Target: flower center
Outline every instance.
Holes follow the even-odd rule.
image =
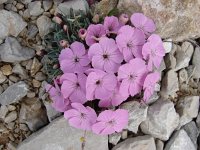
[[[130,80],[135,80],[135,79],[137,76],[133,74],[130,74],[129,77]]]
[[[80,61],[80,59],[76,56],[74,59],[74,60],[76,63]]]
[[[132,48],[133,47],[133,43],[131,41],[127,43],[127,46],[128,48]]]
[[[151,54],[153,58],[154,57],[156,56],[155,52],[157,51],[155,50],[151,50]]]
[[[100,80],[97,80],[96,83],[96,85],[99,85],[100,84]]]
[[[103,54],[103,58],[106,59],[108,59],[108,55],[107,54]]]
[[[77,81],[76,86],[76,87],[80,87],[80,85]]]
[[[80,115],[82,119],[85,119],[86,118],[86,114],[82,113]]]
[[[110,120],[108,123],[107,121],[108,125],[113,126],[117,123],[116,122],[113,118],[113,120]]]

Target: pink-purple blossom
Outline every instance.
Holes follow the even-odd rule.
[[[145,37],[144,33],[140,30],[139,29],[135,29],[127,25],[125,26],[123,26],[122,29],[119,30],[119,34],[116,38],[116,42],[119,48],[119,49],[123,54],[125,61],[128,62],[132,59],[136,57],[141,58],[142,58],[142,47],[145,42]]]
[[[140,29],[147,35],[151,34],[152,33],[156,30],[156,27],[152,19],[149,18],[144,15],[145,14],[139,13],[134,13],[131,17],[131,22],[136,28]]]
[[[66,73],[61,76],[60,81],[62,82],[61,91],[64,97],[65,98],[69,98],[72,103],[76,103],[75,102],[83,104],[87,101],[86,98],[86,86],[85,88],[86,82],[86,75],[84,74],[77,74],[77,75],[73,73]]]
[[[128,122],[128,110],[118,109],[114,111],[110,110],[106,110],[100,113],[97,119],[97,123],[95,123],[92,127],[92,131],[97,134],[104,135],[106,135],[111,134],[116,132],[120,132],[127,126]]]
[[[119,21],[117,17],[113,16],[107,16],[106,18],[105,16],[104,23],[105,24],[103,24],[106,31],[106,34],[110,35],[110,33],[118,34],[117,33],[120,27]]]
[[[89,68],[90,59],[89,61],[85,48],[83,44],[79,42],[75,42],[70,45],[70,48],[67,48],[61,51],[61,54],[59,56],[60,67],[63,72],[66,73],[82,73]]]
[[[92,129],[92,125],[96,122],[97,116],[93,108],[86,106],[88,107],[86,107],[79,103],[72,103],[71,105],[72,107],[73,108],[67,111],[65,111],[64,116],[69,122],[70,125],[76,128],[82,129],[85,130],[90,130]]]
[[[158,69],[159,68],[164,56],[165,56],[165,52],[162,41],[160,37],[161,36],[155,35],[157,34],[153,34],[148,38],[147,43],[145,43],[142,49],[143,58],[148,61],[148,68],[151,72],[153,70],[153,66],[154,66]]]
[[[114,74],[110,74],[100,70],[96,70],[93,72],[89,73],[89,74],[86,81],[86,97],[88,100],[101,99],[105,99],[112,96],[112,93],[116,87],[117,83],[117,79],[115,75]]]
[[[123,60],[123,57],[118,48],[114,40],[113,39],[103,38],[98,42],[100,43],[93,44],[89,49],[88,55],[90,59],[92,62],[92,66],[97,69],[100,69],[109,73],[116,73]]]
[[[123,25],[125,25],[129,20],[129,16],[126,14],[121,14],[119,17],[119,22]]]
[[[118,73],[118,78],[121,82],[120,88],[120,92],[124,97],[128,97],[129,95],[134,96],[139,93],[142,89],[143,84],[147,73],[147,66],[145,65],[145,61],[139,58],[135,58],[135,59],[130,60],[130,62],[125,64],[121,66],[120,67]]]
[[[87,31],[86,40],[85,38],[86,42],[86,43],[89,47],[90,46],[93,44],[98,42],[101,38],[101,37],[105,37],[106,33],[106,31],[103,25],[101,24],[95,24],[97,25],[92,24],[88,27]]]
[[[53,102],[52,105],[52,107],[56,110],[60,112],[62,112],[66,111],[69,107],[69,100],[68,98],[64,98],[62,93],[56,81],[54,79],[55,88],[53,85],[47,84],[45,88],[46,88],[46,92],[48,92]]]
[[[160,73],[156,72],[148,74],[146,78],[145,79],[143,87],[144,91],[144,95],[143,99],[146,103],[153,94],[155,87],[156,83],[160,80]]]

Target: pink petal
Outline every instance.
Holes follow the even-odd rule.
[[[70,46],[74,54],[74,55],[79,56],[81,56],[85,54],[85,49],[84,45],[80,42],[73,42]]]
[[[92,127],[92,131],[97,134],[101,134],[101,132],[105,129],[106,125],[104,122],[97,122],[99,123],[95,123]]]
[[[78,102],[77,103],[83,104],[87,101],[86,98],[86,93],[81,90],[78,89],[74,91],[73,92],[70,96],[71,97],[69,97],[72,103]]]
[[[75,66],[76,66],[74,61],[72,60],[67,59],[63,60],[60,62],[60,66],[61,70],[65,73],[70,73],[74,71]]]
[[[98,99],[105,99],[109,97],[111,97],[112,93],[108,90],[103,87],[105,86],[100,86],[102,87],[98,86],[95,91],[95,98]]]
[[[69,121],[68,119],[70,126],[80,129],[82,129],[81,126],[81,120],[77,117],[72,117],[74,118],[70,118]]]
[[[148,43],[145,43],[142,49],[142,54],[144,59],[147,60],[148,59],[150,54],[151,54],[151,43],[147,42]]]
[[[97,119],[97,121],[109,122],[109,121],[113,119],[114,113],[114,111],[110,110],[104,110],[106,111],[102,111],[99,115]]]
[[[128,97],[129,95],[129,87],[130,83],[127,79],[123,79],[125,80],[122,80],[122,82],[120,86],[120,91],[119,89],[120,94],[124,97]]]
[[[104,70],[104,61],[102,56],[100,55],[95,55],[94,57],[93,55],[92,61],[92,65],[94,68]]]
[[[131,72],[131,68],[130,64],[126,63],[128,64],[121,65],[119,68],[118,73],[118,79],[126,79]]]
[[[93,57],[93,56],[98,55],[102,55],[103,51],[101,45],[99,43],[95,43],[97,44],[92,44],[94,45],[90,46],[88,53],[88,56],[91,61]]]
[[[79,61],[82,67],[83,66],[87,66],[90,62],[89,58],[88,60],[88,55],[83,55],[85,56],[82,56],[78,59],[81,59]]]
[[[122,128],[125,128],[128,124],[128,115],[129,117],[128,112],[129,111],[121,109],[117,109],[114,114],[114,118],[115,118],[117,124],[114,126],[115,131],[120,132],[124,129]]]
[[[138,85],[140,84],[135,83],[131,83],[129,88],[129,92],[131,96],[135,96],[137,94],[142,90],[142,86]]]
[[[150,33],[154,32],[156,29],[155,22],[154,24],[153,20],[148,18],[144,26],[144,30]]]
[[[71,49],[69,48],[65,48],[67,49],[63,49],[60,54],[59,57],[59,61],[65,60],[66,59],[70,59],[74,57],[74,56]]]
[[[163,59],[163,57],[157,57],[153,58],[153,63],[156,68],[159,69],[160,66]]]
[[[80,111],[79,113],[78,111],[74,109],[70,109],[70,110],[64,112],[64,116],[66,120],[67,118],[67,120],[73,117],[78,117],[80,115]]]
[[[114,53],[110,54],[109,59],[114,62],[120,64],[123,60],[123,56],[121,52],[117,49]]]
[[[67,80],[75,83],[76,81],[77,83],[77,76],[73,73],[67,73],[63,74],[60,78],[60,82],[63,83],[63,81]]]
[[[78,103],[72,103],[71,106],[78,111],[83,113],[87,113],[87,110],[82,104]]]
[[[117,79],[115,75],[113,74],[108,74],[104,76],[102,86],[105,88],[110,91],[114,91],[114,90],[117,85]]]
[[[103,135],[108,135],[114,133],[115,133],[114,127],[110,126],[108,126],[102,130],[100,134]]]
[[[65,80],[62,85],[61,87],[61,91],[64,97],[64,98],[68,98],[73,92],[75,89],[75,83],[68,80]]]
[[[146,19],[146,15],[145,17],[142,13],[134,13],[131,17],[130,19],[132,24],[137,28],[139,28],[143,27],[145,23],[147,18]]]
[[[108,100],[100,100],[98,106],[101,107],[107,107],[107,108],[112,106],[111,101],[111,99],[106,99]]]
[[[109,61],[105,61],[104,66],[104,70],[109,73],[116,73],[117,72],[120,65],[121,64],[116,64],[115,62]]]

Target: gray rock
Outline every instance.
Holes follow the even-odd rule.
[[[109,136],[109,143],[114,144],[112,145],[116,145],[119,141],[120,140],[122,135],[120,134],[122,133],[114,133],[110,135]]]
[[[156,150],[156,148],[154,138],[148,135],[144,136],[139,136],[134,138],[130,138],[116,145],[112,150]]]
[[[197,38],[200,37],[200,31],[198,26],[199,24],[200,9],[199,7],[200,3],[198,0],[188,1],[178,0],[174,1],[168,0],[153,0],[149,1],[135,0],[119,0],[118,6],[117,6],[120,12],[123,13],[127,13],[130,15],[135,12],[141,12],[145,15],[151,18],[155,21],[157,30],[157,33],[164,39],[171,38],[176,41],[181,41],[187,39]]]
[[[16,64],[15,65],[12,70],[13,73],[20,75],[21,78],[23,79],[27,79],[28,77],[28,75],[25,69],[18,63]]]
[[[41,15],[44,11],[42,8],[42,2],[40,1],[33,1],[35,2],[31,2],[28,4],[28,8],[31,16],[37,16]]]
[[[8,1],[6,0],[1,0],[0,3],[1,4],[6,3]]]
[[[200,113],[199,113],[196,120],[197,127],[200,128]]]
[[[180,118],[179,127],[180,127],[190,122],[191,120],[192,122],[192,119],[197,117],[198,113],[199,105],[199,96],[186,96],[188,97],[180,98],[178,101],[176,105],[176,109],[180,116]]]
[[[51,19],[46,16],[43,15],[41,16],[37,19],[37,26],[39,30],[39,33],[42,38],[49,33],[52,27],[52,23]]]
[[[22,2],[24,4],[28,4],[33,0],[20,0],[20,2]]]
[[[38,30],[37,26],[33,24],[29,24],[28,27],[27,36],[29,39],[34,38],[37,34],[39,30]]]
[[[153,105],[149,106],[149,107],[146,120],[142,122],[140,126],[143,133],[152,135],[154,137],[160,139],[164,141],[168,140],[173,131],[176,129],[179,123],[179,116],[176,112],[174,106],[174,105],[171,101],[165,100],[157,100]]]
[[[184,42],[183,44],[182,42],[181,49],[179,46],[178,49],[176,51],[176,56],[175,54],[176,60],[176,67],[175,69],[176,71],[189,66],[189,63],[191,59],[192,55],[194,51],[194,48],[192,44],[188,42]]]
[[[167,98],[171,96],[171,97],[175,97],[176,95],[176,93],[179,89],[179,85],[177,73],[173,70],[169,70],[165,75],[162,80],[161,92],[161,96],[165,98]]]
[[[52,7],[53,1],[43,1],[43,7],[45,11],[47,11]]]
[[[17,118],[17,112],[15,111],[10,112],[7,116],[6,116],[4,120],[6,124],[7,122],[8,124],[16,120]]]
[[[7,106],[4,106],[4,105],[0,107],[0,119],[3,119],[3,121],[6,116],[9,110],[8,110]]]
[[[183,126],[183,128],[187,133],[191,140],[197,149],[197,139],[199,135],[199,131],[194,121],[192,121],[187,124]]]
[[[160,97],[158,94],[158,92],[154,92],[152,96],[151,95],[150,99],[145,103],[149,105],[153,103],[159,99]]]
[[[26,95],[28,91],[28,86],[25,82],[21,81],[19,82],[14,84],[7,88],[0,96],[0,104],[3,105],[8,105],[10,104],[18,101],[25,96],[26,96]]]
[[[193,75],[194,78],[200,78],[200,64],[199,60],[200,56],[200,48],[198,47],[196,47],[194,53],[192,60],[192,64],[196,67],[196,69]]]
[[[163,141],[157,139],[156,142],[156,150],[163,150],[164,149],[164,145]]]
[[[32,135],[18,146],[18,150],[26,150],[31,148],[31,150],[77,150],[81,150],[81,146],[82,144],[80,140],[80,138],[84,136],[84,131],[69,126],[65,118],[61,117],[53,122],[43,129],[40,130]],[[108,140],[107,136],[101,136],[94,134],[90,132],[86,132],[86,136],[85,138],[86,142],[84,150],[108,150]]]
[[[137,133],[139,125],[140,125],[142,121],[146,120],[147,114],[147,112],[148,106],[144,104],[140,104],[139,102],[135,101],[129,101],[131,102],[127,102],[123,104],[122,104],[121,108],[124,109],[128,110],[129,114],[129,120],[127,128],[128,130],[133,132],[136,133]]]
[[[3,71],[0,71],[0,84],[2,84],[5,80],[6,82],[7,77],[1,72]]]
[[[6,62],[18,62],[30,59],[31,58],[35,55],[35,51],[33,49],[26,47],[21,46],[19,42],[15,38],[11,37],[7,37],[4,44],[0,45],[0,60]]]
[[[62,115],[62,113],[57,111],[52,107],[51,103],[47,102],[48,101],[43,101],[44,104],[46,108],[47,115],[49,122],[51,122],[58,117]]]
[[[179,76],[179,82],[180,84],[185,83],[188,81],[188,73],[186,69],[181,69],[178,74]]]
[[[165,51],[165,53],[170,53],[172,49],[173,43],[172,44],[172,39],[169,39],[165,41],[164,40],[163,44]]]
[[[0,10],[0,39],[3,39],[10,35],[17,37],[20,32],[27,26],[27,25],[26,21],[25,23],[21,16],[16,13],[12,12],[13,11]]]
[[[62,3],[58,5],[56,12],[62,13],[64,15],[69,15],[70,13],[70,8],[71,8],[76,12],[80,10],[82,10],[85,14],[89,9],[89,8],[88,4],[86,0],[69,0],[66,2]]]
[[[26,123],[31,131],[35,131],[48,124],[48,120],[45,109],[43,108],[41,103],[39,99],[35,98],[25,98],[27,99],[23,99],[21,106],[20,113],[19,117],[20,123]]]
[[[180,130],[175,132],[174,134],[167,143],[164,150],[196,150],[195,146],[194,145],[189,137],[186,132],[182,129]]]

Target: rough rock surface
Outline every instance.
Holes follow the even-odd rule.
[[[173,131],[175,130],[179,123],[179,116],[176,112],[174,106],[172,102],[167,100],[159,100],[149,107],[147,114],[147,119],[141,123],[140,127],[141,127],[143,133],[152,135],[154,137],[160,139],[164,141],[168,140]]]
[[[40,7],[42,7],[42,2],[40,1],[36,1],[29,3],[28,6],[29,11],[31,16],[38,16],[42,14],[44,10]]]
[[[21,81],[19,82],[14,84],[7,88],[0,96],[0,104],[3,105],[8,105],[10,104],[18,101],[25,96],[26,96],[26,95],[28,91],[28,86],[25,82]]]
[[[147,112],[148,106],[147,106],[136,101],[133,101],[125,103],[120,107],[123,109],[124,109],[128,110],[129,114],[129,121],[127,129],[132,132],[137,133],[139,125],[140,125],[142,121],[146,120],[147,114]]]
[[[35,133],[30,137],[22,143],[19,145],[18,150],[26,150],[31,148],[31,150],[81,150],[81,144],[80,138],[84,135],[84,131],[83,130],[79,130],[69,126],[65,118],[61,117],[52,122],[52,123],[43,129]],[[87,131],[85,140],[86,138],[85,150],[108,150],[108,140],[107,136],[101,136],[88,132]]]
[[[43,15],[41,16],[37,19],[37,26],[39,30],[39,33],[42,38],[49,33],[52,26],[52,22],[51,19],[46,16]]]
[[[198,26],[200,23],[200,18],[199,20],[200,12],[200,1],[198,0],[184,0],[186,1],[178,0],[153,0],[149,1],[137,0],[119,0],[118,8],[119,8],[121,12],[126,13],[132,14],[134,12],[142,12],[146,15],[154,19],[157,27],[157,33],[161,35],[162,38],[172,38],[173,40],[180,41],[187,39],[192,38],[200,37],[200,30]]]
[[[193,76],[195,78],[200,78],[200,60],[199,62],[200,54],[200,48],[198,47],[196,47],[193,55],[192,63],[195,67],[196,68],[194,73]]]
[[[17,62],[27,60],[31,58],[35,55],[35,51],[33,49],[26,47],[21,46],[19,42],[18,42],[16,38],[12,37],[7,37],[5,41],[5,43],[0,45],[0,61],[9,62]]]
[[[196,149],[194,145],[189,137],[186,132],[182,129],[180,130],[175,132],[173,136],[171,138],[167,143],[164,150],[196,150]]]
[[[156,150],[155,142],[153,137],[147,135],[145,136],[139,136],[134,138],[130,138],[122,142],[115,146],[112,150]]]
[[[188,96],[180,99],[179,100],[176,106],[176,109],[180,116],[180,118],[179,127],[180,127],[186,124],[192,120],[193,118],[197,117],[199,108],[199,96]]]
[[[26,27],[27,23],[23,21],[23,20],[19,14],[18,16],[18,14],[11,11],[1,10],[0,11],[0,39],[3,39],[10,35],[17,37],[19,33]]]

